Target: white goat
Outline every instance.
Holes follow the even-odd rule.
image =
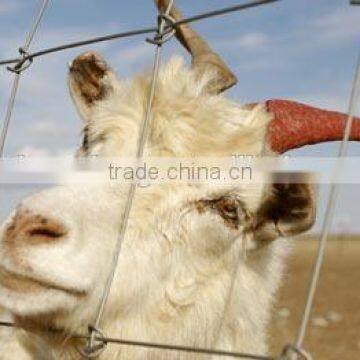
[[[286,237],[300,233],[311,227],[316,216],[311,186],[306,184],[235,184],[219,186],[168,183],[139,189],[136,194],[114,281],[104,316],[102,329],[106,335],[120,338],[240,351],[261,354],[267,354],[267,330],[273,298],[278,288],[288,247]],[[18,326],[34,331],[36,335],[22,333],[19,337],[30,359],[76,359],[80,357],[75,347],[84,347],[83,340],[68,338],[68,334],[86,331],[87,324],[92,324],[108,273],[126,198],[127,185],[62,186],[46,190],[23,201],[0,229],[0,304],[10,312]],[[248,106],[239,105],[218,94],[237,81],[224,63],[190,27],[183,25],[177,29],[177,37],[193,56],[193,67],[187,70],[179,58],[172,59],[160,72],[145,157],[228,156],[235,153],[261,155],[265,141],[267,154],[280,153],[297,146],[340,138],[344,119],[342,114],[319,110],[287,101],[274,101]],[[134,156],[140,124],[144,115],[150,80],[146,74],[129,82],[121,81],[98,54],[86,53],[75,59],[70,68],[69,80],[72,97],[85,123],[84,141],[78,156]],[[100,359],[202,359],[201,355],[113,345],[108,345]],[[244,236],[251,245],[247,261],[239,257]],[[228,298],[235,267],[238,271],[232,292],[234,296]],[[359,139],[359,127],[356,121],[351,139]],[[61,335],[47,334],[45,329],[60,330]],[[175,8],[171,13],[176,20],[182,16]],[[2,353],[1,357],[14,359],[13,354]],[[168,1],[158,1],[162,9]]]

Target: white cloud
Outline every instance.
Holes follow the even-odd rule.
[[[66,26],[59,28],[52,28],[40,29],[34,41],[34,45],[44,47],[51,47],[70,42],[79,41],[99,36],[99,30],[95,27]],[[106,33],[112,33],[119,30],[119,28],[112,25],[106,25],[102,27],[101,32]],[[107,42],[102,42],[95,44],[89,45],[97,48],[98,49],[102,49],[110,47],[112,43],[111,41]],[[76,51],[81,52],[82,47],[78,47]],[[56,56],[60,53],[56,53],[49,56]]]
[[[148,44],[142,42],[138,43],[136,41],[135,45],[124,48],[119,49],[109,54],[110,56],[111,64],[117,67],[119,70],[120,77],[124,77],[132,74],[135,72],[137,73],[142,71],[149,66],[152,62],[154,52],[154,48]]]
[[[296,94],[291,97],[294,98],[298,101],[303,102],[310,105],[333,110],[346,112],[348,104],[348,98],[347,94],[342,95],[338,95],[333,93],[328,93],[322,92],[324,93],[318,93]]]
[[[63,132],[63,127],[59,127],[57,123],[49,119],[35,122],[31,124],[26,128],[26,132],[33,135],[43,136],[47,136],[51,135],[55,132],[59,132],[57,131]]]
[[[2,1],[0,4],[0,15],[6,15],[17,12],[20,9],[21,5],[18,1],[13,0],[9,1],[5,1],[3,0]]]
[[[74,149],[67,148],[51,149],[43,147],[39,147],[26,145],[25,146],[18,148],[18,149],[15,153],[19,156],[23,156],[35,158],[36,157],[41,157],[41,158],[54,156],[59,157],[73,157],[74,153],[75,153]]]
[[[259,50],[269,43],[270,37],[266,34],[259,32],[252,32],[240,36],[234,39],[221,41],[222,42],[218,43],[220,47],[227,48],[234,48],[239,49],[239,48],[247,50]]]
[[[269,40],[268,36],[262,33],[249,33],[239,38],[237,42],[240,46],[245,48],[252,49],[257,49],[262,47],[266,44],[267,44]]]
[[[358,38],[360,33],[360,24],[359,13],[357,9],[343,6],[342,7],[336,8],[332,10],[327,13],[317,17],[309,24],[312,25],[312,31],[322,32],[324,38],[326,38],[329,40],[337,41],[348,40],[354,38]]]
[[[16,154],[23,156],[30,157],[49,157],[51,154],[49,150],[49,149],[37,147],[29,146],[27,145],[20,148],[16,151]]]
[[[153,52],[153,47],[152,47],[147,44],[141,44],[139,45],[138,45],[121,50],[118,52],[117,56],[121,61],[125,61],[130,62],[142,60],[147,59],[152,56]]]
[[[238,65],[234,70],[241,72],[266,71],[271,71],[281,69],[283,70],[285,68],[286,64],[278,61],[278,60],[270,56],[268,57],[262,56],[264,57],[259,57],[255,59],[250,58],[252,59],[241,60]]]
[[[230,51],[233,55],[241,53],[241,60],[246,59],[246,55],[252,55],[257,54],[270,59],[277,54],[283,54],[281,58],[277,57],[278,65],[282,66],[286,66],[287,57],[291,56],[306,55],[326,49],[342,46],[347,43],[351,43],[358,39],[360,32],[359,12],[349,7],[342,6],[334,8],[321,14],[314,14],[311,17],[303,19],[299,22],[294,22],[287,31],[276,32],[269,35],[262,32],[249,32],[233,38],[231,40],[225,39],[218,40],[216,46],[223,50]],[[265,65],[263,61],[256,61],[253,65],[249,64],[250,69],[263,69]]]

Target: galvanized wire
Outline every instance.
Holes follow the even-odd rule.
[[[133,346],[149,348],[154,348],[163,350],[167,350],[185,352],[202,354],[215,355],[219,356],[245,359],[262,360],[275,360],[275,358],[263,355],[249,354],[241,352],[235,352],[220,350],[213,350],[204,348],[200,348],[187,346],[183,346],[168,344],[152,343],[136,341],[127,340],[102,337],[97,340],[102,341],[106,343],[117,343],[117,344]]]
[[[157,30],[157,27],[150,27],[136,30],[119,33],[97,37],[81,41],[69,43],[37,51],[28,55],[29,57],[34,58],[40,57],[45,55],[62,51],[91,44],[123,38],[146,34],[153,33]],[[11,59],[5,60],[0,61],[0,65],[4,65],[16,63],[21,59],[18,58]]]
[[[22,48],[25,52],[28,51],[29,47],[31,44],[43,18],[46,9],[50,1],[51,0],[43,0],[40,5],[40,7],[34,20],[31,28],[27,36],[24,44]]]
[[[73,48],[91,44],[123,38],[152,33],[155,33],[158,29],[157,25],[152,27],[149,27],[125,32],[112,34],[99,37],[92,38],[85,40],[61,45],[40,50],[27,55],[27,58],[33,59],[37,57]],[[174,28],[180,25],[197,21],[233,12],[240,11],[263,5],[264,5],[280,1],[282,0],[253,0],[242,4],[208,12],[203,13],[192,17],[182,19],[173,23]],[[0,65],[5,65],[19,62],[22,59],[16,58],[1,60]]]
[[[0,158],[4,157],[3,156],[5,143],[11,119],[14,107],[20,79],[21,71],[14,70],[14,77],[10,97],[8,103],[3,126],[0,135]],[[22,55],[24,60],[27,55],[28,50],[40,25],[40,24],[50,0],[43,0],[40,5],[40,6],[32,23],[31,29],[29,31],[24,42],[24,45],[19,49]]]
[[[318,285],[320,272],[322,265],[327,241],[331,225],[333,221],[336,202],[338,197],[340,186],[338,182],[338,177],[335,177],[331,186],[323,224],[319,244],[316,261],[315,262],[311,280],[309,286],[308,293],[301,323],[295,345],[299,350],[302,347],[314,300],[315,293]],[[346,155],[353,121],[355,115],[357,99],[359,99],[360,85],[360,56],[359,56],[351,93],[349,104],[348,116],[344,130],[344,136],[339,148],[338,157],[339,158],[338,167],[341,168],[343,159]],[[338,170],[336,174],[341,173]]]
[[[131,340],[116,338],[101,336],[95,336],[95,340],[106,344],[109,343],[122,345],[157,349],[162,350],[178,351],[182,352],[203,354],[214,355],[225,357],[230,357],[243,359],[262,360],[277,360],[276,357],[261,355],[252,354],[241,352],[234,352],[222,350],[213,350],[205,348],[199,348],[195,347],[178,345],[159,343],[140,341]],[[71,334],[71,338],[76,339],[89,339],[91,335],[75,334]],[[16,324],[9,322],[4,321],[0,322],[0,326],[8,327],[13,328],[19,328]],[[59,330],[51,329],[53,330],[45,330],[42,332],[57,334],[55,335],[60,335],[63,333]],[[64,333],[64,336],[68,336],[68,334]]]
[[[7,108],[6,112],[2,129],[0,135],[0,158],[4,157],[3,156],[6,139],[11,119],[15,103],[15,101],[19,85],[20,77],[20,73],[14,73],[14,77],[10,96],[8,101]]]
[[[121,225],[111,265],[111,269],[104,288],[102,297],[99,306],[95,322],[92,328],[96,330],[100,325],[111,288],[116,272],[122,245],[126,232],[134,198],[136,190],[137,184],[136,182],[131,182],[127,196],[125,208],[121,221]],[[161,52],[161,48],[163,43],[162,38],[166,25],[165,20],[160,18],[157,36],[159,40],[156,44],[153,68],[147,104],[146,103],[145,115],[140,128],[137,144],[136,157],[136,161],[140,161],[143,156],[145,146],[148,135],[149,124],[151,120],[153,103],[155,95],[158,76],[159,72]],[[96,332],[92,330],[87,346],[84,351],[91,354],[96,338]],[[164,15],[168,17],[174,0],[170,0]]]

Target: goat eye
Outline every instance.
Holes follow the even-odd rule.
[[[236,201],[231,199],[221,198],[214,205],[214,206],[222,217],[225,219],[233,220],[237,220],[238,218],[238,205]]]
[[[244,219],[243,213],[244,215],[243,207],[241,203],[238,199],[227,197],[221,197],[221,198],[210,200],[201,200],[197,203],[197,207],[200,212],[204,212],[207,209],[214,211],[220,216],[221,216],[224,221],[226,225],[232,228],[237,229],[240,224]]]

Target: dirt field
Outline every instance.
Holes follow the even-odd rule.
[[[360,359],[360,237],[354,241],[346,238],[331,240],[328,245],[323,269],[321,274],[320,285],[316,294],[315,303],[304,347],[317,360],[355,360]],[[272,331],[273,337],[271,341],[273,354],[278,354],[283,345],[290,342],[294,342],[304,305],[308,283],[317,249],[317,242],[310,240],[302,240],[297,243],[295,251],[289,262],[288,274],[283,285],[276,308],[274,310],[274,327]]]

